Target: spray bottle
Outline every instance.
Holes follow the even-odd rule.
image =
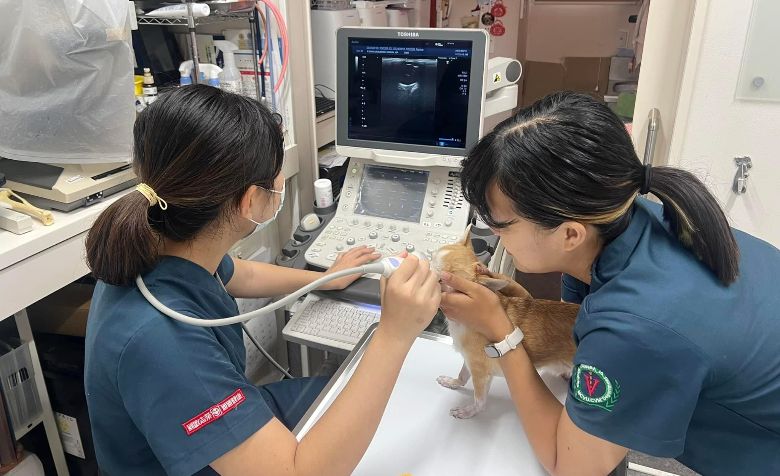
[[[229,92],[239,94],[243,94],[242,88],[241,75],[235,63],[234,51],[238,51],[238,47],[232,42],[224,40],[214,40],[215,47],[223,53],[224,68],[221,77],[221,88]]]
[[[214,87],[220,88],[220,83],[219,76],[223,69],[213,64],[207,63],[205,64],[200,64],[200,69],[206,76],[207,80],[207,84]]]
[[[191,74],[194,64],[192,60],[188,60],[183,62],[182,62],[179,68],[180,76],[180,86],[183,86],[192,84],[192,79]]]

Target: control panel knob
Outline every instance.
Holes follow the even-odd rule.
[[[375,231],[371,231],[369,234],[369,238],[372,239],[376,239],[378,237],[378,233]]]
[[[453,223],[452,219],[448,218],[446,218],[444,222],[444,225],[447,226],[451,226]]]
[[[349,237],[348,239],[347,237],[346,243],[351,246],[355,244],[355,238],[353,237]]]
[[[400,241],[400,236],[397,234],[393,234],[391,237],[391,241],[396,242]]]
[[[409,252],[413,252],[415,249],[414,245],[413,244],[409,244],[406,246],[406,250]]]

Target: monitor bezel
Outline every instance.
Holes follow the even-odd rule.
[[[486,31],[479,29],[388,28],[341,27],[337,32],[336,131],[336,145],[350,156],[371,159],[376,157],[376,151],[386,151],[392,153],[400,153],[423,159],[432,155],[464,157],[480,138],[482,129],[485,94],[484,89],[485,74],[488,58],[488,37]],[[380,141],[349,139],[348,132],[349,42],[350,38],[467,41],[472,42],[472,56],[469,89],[466,141],[463,148],[433,146]]]

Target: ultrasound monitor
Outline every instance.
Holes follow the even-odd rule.
[[[487,52],[487,36],[483,30],[364,28],[341,28],[337,34],[337,146],[343,155],[372,159],[388,154],[392,157],[404,156],[413,160],[402,163],[423,166],[456,164],[480,138],[484,97],[483,83]],[[447,160],[435,160],[443,155]]]

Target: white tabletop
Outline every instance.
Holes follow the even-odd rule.
[[[128,192],[122,192],[89,207],[78,209],[68,213],[53,211],[55,221],[51,226],[44,226],[38,219],[33,219],[33,230],[29,232],[19,235],[0,229],[0,271],[33,255],[86,231],[90,228],[99,214],[112,203]]]
[[[547,475],[533,453],[513,404],[506,381],[502,378],[494,378],[485,410],[471,419],[459,420],[448,415],[450,408],[470,403],[474,399],[470,385],[458,391],[441,387],[435,380],[440,375],[457,376],[463,360],[449,343],[422,338],[417,339],[406,359],[376,434],[363,458],[353,474],[359,476],[410,474],[414,476],[439,475],[483,475],[490,476],[513,475],[539,476]],[[342,377],[328,398],[321,402],[298,434],[300,440],[329,406],[354,372],[354,365]],[[564,401],[567,391],[567,383],[557,376],[542,373],[542,378],[560,401]]]

